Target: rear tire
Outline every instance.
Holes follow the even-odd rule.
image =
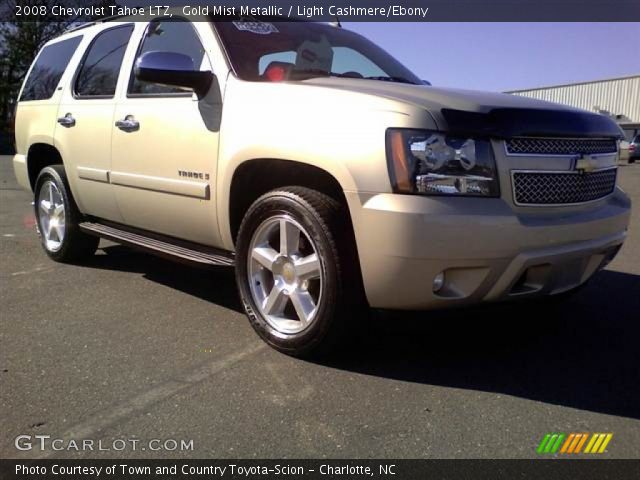
[[[343,205],[325,194],[304,187],[287,187],[264,194],[248,210],[240,227],[237,240],[236,280],[244,308],[252,326],[263,340],[278,351],[294,356],[307,356],[327,353],[345,338],[363,306],[360,276],[354,261],[357,257],[352,240],[351,227]]]
[[[99,245],[99,238],[83,233],[79,227],[82,217],[72,196],[63,165],[52,165],[43,169],[37,178],[34,190],[35,199],[34,203],[35,215],[44,251],[52,259],[58,262],[69,263],[77,262],[93,255]]]

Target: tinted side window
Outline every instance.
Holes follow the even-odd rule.
[[[82,97],[114,97],[117,81],[122,61],[128,42],[133,30],[132,24],[107,30],[97,35],[89,48],[81,65],[76,79],[75,88],[76,95]]]
[[[41,100],[51,98],[72,56],[76,50],[81,40],[80,35],[45,47],[40,54],[26,82],[21,96],[19,101]]]
[[[204,49],[193,27],[189,21],[177,19],[172,21],[154,21],[150,23],[139,50],[136,60],[145,53],[151,51],[160,51],[180,53],[189,56],[193,60],[194,68],[198,70],[203,67]],[[129,94],[159,94],[184,93],[184,90],[177,87],[160,85],[139,80],[132,74],[129,90]]]

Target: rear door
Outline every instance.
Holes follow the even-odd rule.
[[[35,143],[54,144],[54,138],[58,108],[61,97],[62,84],[68,83],[71,73],[69,65],[77,63],[77,58],[81,53],[79,49],[82,39],[81,34],[52,41],[41,50],[29,71],[21,91],[16,111],[15,123],[16,127],[15,135],[17,155],[14,159],[15,172],[18,181],[23,188],[27,189],[31,188],[26,161],[26,156],[31,145]]]
[[[199,100],[192,91],[139,81],[134,77],[133,68],[136,59],[148,51],[177,52],[191,57],[196,68],[212,71],[212,66],[197,27],[211,29],[207,24],[197,25],[185,19],[175,18],[169,21],[161,19],[150,22],[142,33],[138,49],[128,68],[129,78],[126,94],[119,99],[115,113],[115,121],[132,121],[135,128],[115,127],[113,131],[112,180],[117,200],[126,224],[147,230],[203,244],[216,246],[220,244],[215,204],[211,190],[215,183],[221,109],[220,92],[216,91]],[[220,89],[215,81],[211,89]]]
[[[55,141],[65,161],[66,170],[77,203],[83,213],[118,222],[122,221],[110,180],[111,158],[111,142],[116,93],[122,62],[134,28],[133,24],[117,24],[99,31],[91,41],[83,57],[69,86],[64,93],[58,111],[58,123],[55,133]]]

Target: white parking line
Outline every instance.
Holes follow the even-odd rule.
[[[52,438],[59,438],[64,440],[64,444],[68,444],[69,440],[94,439],[103,431],[109,427],[128,417],[145,410],[151,405],[159,402],[199,383],[229,368],[247,357],[267,348],[266,344],[256,339],[251,345],[243,349],[203,365],[190,372],[180,380],[171,380],[140,394],[117,406],[97,413],[85,422],[75,425],[60,436],[56,436],[53,432],[49,432]],[[64,451],[60,452],[52,450],[44,452],[34,449],[25,451],[15,452],[15,458],[38,458],[42,459],[52,457],[59,453],[64,455]]]
[[[52,266],[39,266],[35,268],[30,270],[13,272],[9,275],[13,276],[17,276],[26,275],[37,273],[47,272],[52,270],[55,268]]]

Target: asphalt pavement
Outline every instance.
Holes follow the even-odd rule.
[[[231,270],[203,271],[182,266],[103,241],[97,256],[84,265],[58,265],[45,257],[36,235],[30,195],[16,186],[9,156],[0,160],[0,458],[163,458],[167,457],[272,458],[531,458],[542,437],[549,432],[613,432],[605,457],[640,459],[640,164],[620,167],[620,183],[635,202],[629,238],[617,258],[578,295],[556,307],[539,303],[513,304],[443,312],[377,314],[349,352],[319,363],[293,359],[269,349],[256,337],[240,308]],[[49,435],[63,450],[39,449],[35,437]],[[68,448],[81,438],[95,441],[94,450]],[[155,439],[171,451],[150,451],[149,441]],[[185,443],[187,449],[175,448],[171,440]]]

